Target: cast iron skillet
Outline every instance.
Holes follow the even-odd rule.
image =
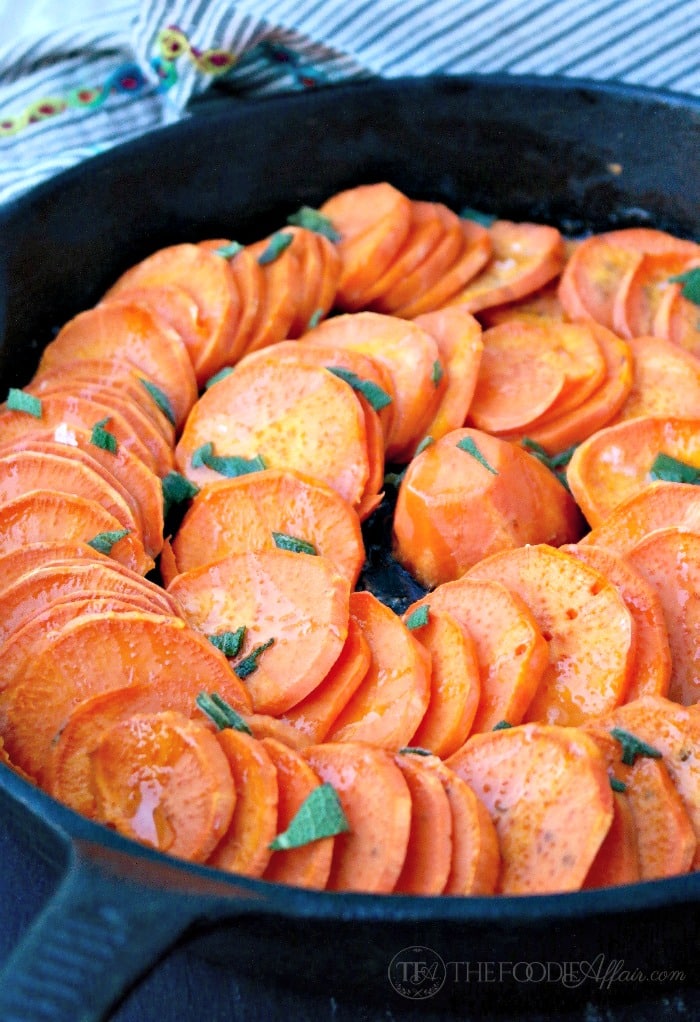
[[[552,222],[571,232],[634,224],[658,226],[700,238],[700,100],[650,91],[567,80],[479,76],[371,82],[249,103],[223,96],[188,121],[117,149],[62,175],[6,209],[0,220],[0,372],[4,388],[26,382],[53,330],[74,313],[93,304],[123,269],[162,244],[224,235],[248,242],[283,224],[285,215],[351,184],[387,179],[415,198],[439,199],[458,210],[466,205],[507,217]],[[610,890],[559,896],[455,899],[343,895],[299,891],[193,866],[147,850],[83,819],[0,766],[0,806],[5,824],[26,832],[33,846],[62,872],[57,891],[0,974],[0,1017],[6,1022],[89,1022],[103,1017],[129,985],[185,934],[205,952],[264,982],[296,985],[398,1012],[416,1003],[394,992],[390,981],[414,983],[414,997],[426,992],[412,967],[428,949],[439,949],[440,961],[433,960],[431,1006],[446,1016],[465,1007],[455,963],[489,961],[555,963],[624,959],[626,969],[673,971],[669,981],[677,990],[680,970],[691,983],[696,977],[700,875]],[[515,1014],[528,984],[510,980],[507,973],[470,997],[471,1008]],[[556,991],[557,1007],[601,993],[600,976],[572,975],[568,981],[537,985],[539,1004]],[[354,968],[337,969],[339,955]]]

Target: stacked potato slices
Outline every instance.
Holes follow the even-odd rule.
[[[80,813],[171,855],[269,881],[337,891],[470,895],[563,892],[671,876],[700,866],[700,682],[696,665],[700,636],[700,348],[696,291],[700,246],[658,230],[631,228],[570,242],[553,226],[459,215],[438,202],[410,199],[386,181],[345,190],[250,245],[215,237],[168,246],[126,270],[97,305],[78,314],[48,343],[33,379],[0,409],[0,758]],[[363,526],[389,519],[393,554],[426,594],[397,611],[365,588]]]

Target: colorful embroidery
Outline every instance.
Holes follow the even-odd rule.
[[[227,72],[233,67],[237,59],[236,55],[225,50],[213,48],[202,51],[192,46],[184,33],[176,26],[171,26],[159,32],[158,41],[160,55],[153,58],[151,64],[161,80],[160,90],[170,88],[177,80],[176,62],[183,56],[187,56],[201,73],[216,76]]]
[[[28,107],[24,112],[14,117],[5,117],[0,120],[0,137],[13,135],[30,125],[60,114],[69,109],[95,109],[101,107],[112,93],[136,93],[142,91],[147,82],[140,68],[133,62],[121,66],[110,76],[101,88],[82,87],[71,91],[62,97],[46,97]]]
[[[300,56],[294,51],[283,45],[266,41],[258,45],[252,53],[258,53],[272,63],[285,66],[295,80],[297,87],[301,89],[312,88],[327,81],[325,76],[318,70],[307,64],[302,63]]]
[[[64,96],[42,98],[19,115],[0,119],[0,138],[14,135],[31,125],[61,114],[70,109],[96,109],[102,106],[113,93],[138,94],[150,86],[140,67],[132,62],[118,67],[101,87],[80,87],[69,92]],[[214,48],[200,50],[191,45],[186,35],[176,26],[170,26],[160,32],[157,39],[159,54],[153,57],[150,63],[158,78],[157,91],[164,92],[173,87],[178,80],[177,63],[184,57],[191,61],[200,73],[214,77],[222,75],[230,71],[237,62],[237,56],[225,50]],[[252,50],[248,56],[262,58],[273,64],[285,66],[300,89],[311,88],[325,81],[324,76],[317,70],[303,63],[299,55],[285,46],[264,41]]]

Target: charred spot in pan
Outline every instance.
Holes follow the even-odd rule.
[[[388,484],[382,503],[364,522],[362,528],[366,558],[357,583],[357,589],[371,592],[381,602],[398,614],[403,614],[410,605],[425,595],[427,590],[418,583],[409,572],[392,557],[392,525],[397,493],[397,487]]]

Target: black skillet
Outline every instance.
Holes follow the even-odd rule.
[[[4,388],[26,382],[53,330],[74,313],[91,305],[123,269],[162,244],[216,235],[251,241],[282,224],[287,214],[351,184],[388,179],[414,198],[439,199],[458,210],[466,205],[507,217],[556,223],[568,232],[647,223],[700,239],[700,99],[571,80],[478,76],[375,82],[252,102],[221,96],[182,123],[93,159],[10,205],[0,216],[0,372]],[[560,971],[566,963],[624,961],[625,970],[666,975],[670,992],[696,984],[700,877],[696,875],[598,892],[523,898],[408,898],[302,892],[192,866],[140,847],[68,811],[4,767],[0,767],[1,824],[14,830],[62,874],[56,892],[0,973],[0,1018],[5,1022],[89,1022],[104,1017],[126,989],[184,934],[205,954],[264,984],[327,994],[394,1014],[413,1013],[422,996],[441,1017],[465,1016],[464,962],[502,962]],[[497,981],[470,988],[469,1012],[513,1018],[533,989],[506,966]],[[558,1009],[616,995],[593,968],[536,985],[540,1005]],[[419,973],[427,954],[430,968]]]

